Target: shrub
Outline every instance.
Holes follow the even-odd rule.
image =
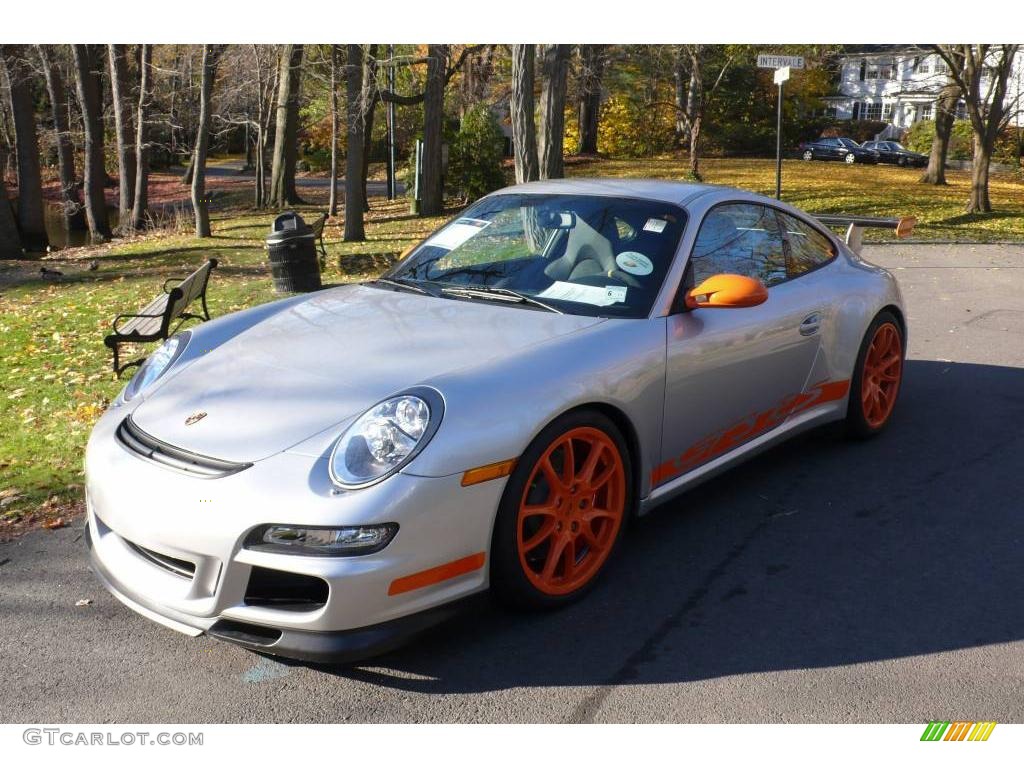
[[[950,140],[947,157],[951,160],[971,160],[973,156],[973,129],[969,120],[956,120],[954,124]],[[911,127],[905,136],[904,143],[911,150],[928,154],[935,135],[935,123],[930,120],[922,120]],[[993,154],[993,160],[1000,163],[1017,164],[1019,155],[1016,129],[1009,128],[1000,133],[997,139]]]
[[[477,104],[464,115],[458,131],[450,139],[446,184],[448,191],[473,200],[503,186],[505,182],[502,166],[505,143],[505,138],[494,112],[486,104]]]
[[[646,157],[669,151],[674,147],[675,129],[673,115],[670,111],[653,108],[620,95],[614,95],[602,105],[598,133],[598,149],[600,153],[616,157]]]

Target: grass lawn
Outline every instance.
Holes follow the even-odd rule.
[[[65,520],[81,507],[82,453],[91,425],[123,385],[110,372],[110,353],[101,343],[116,313],[136,311],[154,295],[167,277],[186,275],[211,255],[220,261],[209,289],[209,306],[214,317],[275,298],[262,246],[273,214],[229,206],[244,203],[247,192],[230,192],[213,217],[214,237],[200,242],[188,234],[156,234],[94,247],[58,252],[44,264],[65,272],[55,283],[38,280],[39,262],[0,262],[0,538],[33,524]],[[786,161],[783,173],[783,199],[812,212],[918,216],[917,238],[1024,241],[1024,183],[1009,177],[993,177],[991,194],[997,214],[968,217],[961,212],[967,197],[968,174],[951,171],[949,188],[934,188],[915,183],[920,171],[884,166],[847,166],[837,163]],[[372,255],[398,253],[424,237],[445,219],[411,217],[406,203],[375,199],[367,219],[367,242],[343,245],[338,221],[328,225],[325,235],[329,255],[325,283],[338,283],[361,279],[379,271],[386,262]],[[686,169],[685,157],[571,162],[567,173],[578,176],[682,178]],[[711,159],[704,161],[705,180],[770,194],[774,189],[774,161]],[[324,207],[323,189],[310,193],[318,207],[299,208],[309,218]],[[86,268],[93,258],[100,264],[94,272]],[[882,231],[871,236],[892,237]]]

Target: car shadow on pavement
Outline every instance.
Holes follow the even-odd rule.
[[[489,603],[387,655],[353,667],[313,667],[328,673],[403,690],[443,694],[532,686],[602,686],[690,681],[754,672],[849,665],[1024,639],[1024,520],[1019,499],[1024,437],[1024,368],[910,360],[895,420],[882,436],[865,442],[846,441],[835,427],[814,430],[666,504],[631,526],[615,564],[586,599],[560,611],[540,615],[516,614]]]

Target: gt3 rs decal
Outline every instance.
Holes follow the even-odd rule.
[[[799,394],[787,396],[778,405],[759,413],[752,414],[733,426],[706,436],[690,447],[679,457],[668,460],[654,469],[651,476],[652,486],[657,486],[699,466],[777,427],[791,416],[808,410],[818,405],[843,398],[849,390],[849,379],[818,384]]]

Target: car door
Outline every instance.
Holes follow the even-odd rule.
[[[737,201],[712,207],[702,222],[687,267],[683,292],[715,274],[738,274],[760,279],[768,289],[768,299],[756,307],[683,309],[667,318],[666,393],[661,462],[652,475],[652,486],[663,484],[724,454],[785,421],[790,404],[803,392],[817,354],[822,313],[822,296],[789,279],[786,244],[773,207]]]

